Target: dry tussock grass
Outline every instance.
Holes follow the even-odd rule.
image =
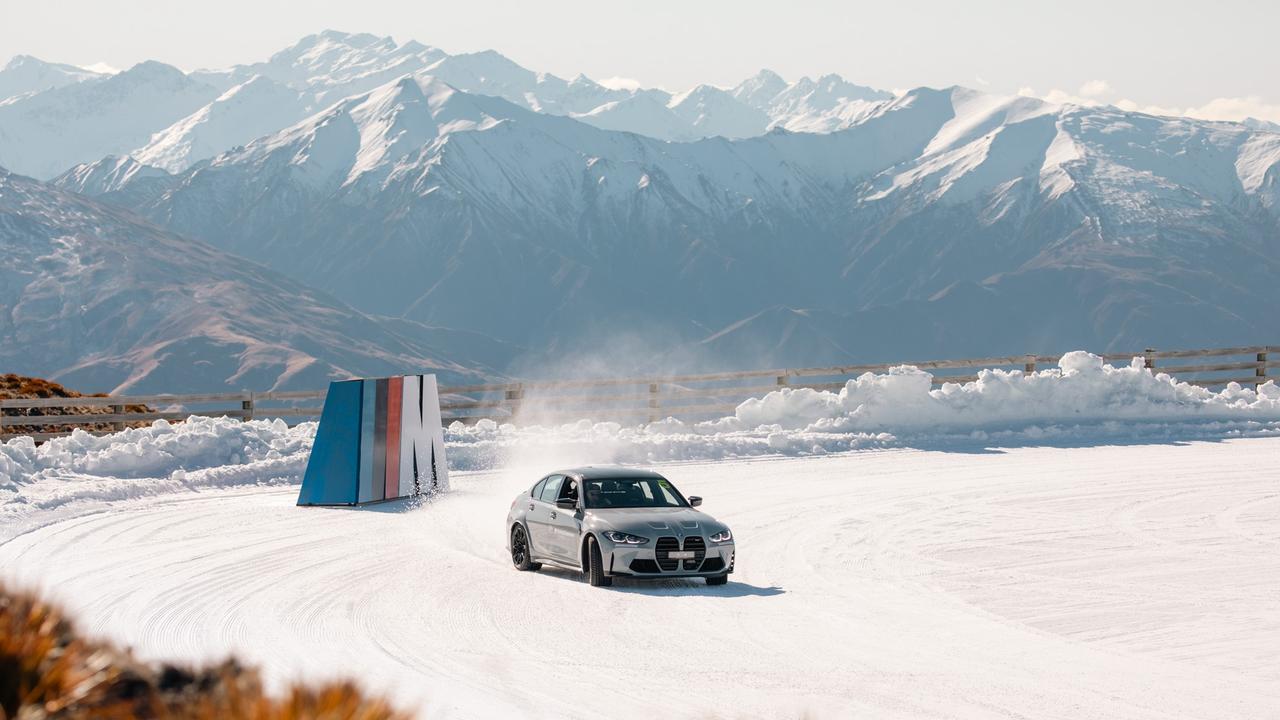
[[[137,661],[126,651],[80,637],[59,609],[29,594],[10,592],[0,585],[0,720],[127,720],[137,718],[167,720],[409,720],[381,698],[367,696],[350,682],[329,683],[315,687],[293,686],[282,699],[265,695],[259,674],[231,660],[215,666],[192,669],[166,664],[157,668]]]
[[[11,374],[0,375],[0,399],[14,399],[104,397],[105,394],[85,395],[48,380]],[[7,409],[0,413],[9,417],[36,417],[43,418],[62,415],[106,415],[115,412],[109,407],[82,407]],[[106,431],[117,429],[112,423],[87,423],[89,424],[63,425],[21,426],[7,432],[68,432],[76,427],[89,431]],[[128,405],[124,410],[129,413],[153,412],[152,408],[142,405]],[[125,423],[125,427],[146,427],[148,422]]]

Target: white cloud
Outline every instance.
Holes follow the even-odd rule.
[[[90,65],[82,66],[82,69],[98,73],[114,75],[120,73],[120,69],[103,62],[99,62]]]
[[[600,85],[611,89],[626,90],[637,90],[642,88],[641,83],[637,80],[625,77],[615,76],[598,81]]]
[[[1257,96],[1230,98],[1217,98],[1202,106],[1188,109],[1186,115],[1211,120],[1242,120],[1249,117],[1280,123],[1280,103],[1269,103]]]
[[[1146,104],[1141,104],[1129,99],[1122,98],[1110,103],[1120,109],[1131,112],[1138,112],[1152,115],[1167,116],[1189,116],[1188,109],[1174,107]]]
[[[1016,94],[1022,96],[1039,98],[1053,104],[1072,104],[1086,106],[1093,106],[1106,103],[1098,97],[1089,97],[1059,89],[1053,89],[1044,93],[1038,92],[1030,87],[1021,87]]]
[[[1095,80],[1097,79],[1086,82],[1082,85],[1078,92],[1080,96],[1087,97],[1100,97],[1112,94],[1112,90],[1108,82],[1104,80]]]
[[[1202,105],[1187,107],[1176,107],[1142,103],[1121,96],[1104,80],[1092,80],[1085,83],[1074,93],[1057,88],[1041,93],[1030,87],[1022,87],[1016,93],[1022,96],[1037,97],[1054,104],[1073,104],[1085,106],[1112,105],[1122,110],[1156,115],[1189,117],[1206,120],[1237,121],[1252,118],[1280,123],[1280,103],[1269,102],[1258,96],[1215,98]]]

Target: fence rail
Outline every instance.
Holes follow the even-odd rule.
[[[910,365],[932,372],[934,385],[974,381],[976,368],[1010,369],[1032,372],[1057,363],[1061,355],[1029,355],[937,360],[643,377],[577,379],[479,384],[440,388],[442,415],[446,423],[454,421],[546,422],[582,419],[655,421],[668,417],[691,419],[731,413],[742,400],[785,387],[837,391],[849,379],[867,372],[884,372],[895,366]],[[26,434],[41,441],[69,433],[41,431],[45,428],[110,425],[113,430],[122,429],[126,423],[183,419],[194,416],[224,416],[244,419],[265,418],[311,419],[320,416],[325,390],[58,398],[0,399],[0,440]],[[1280,370],[1280,346],[1247,346],[1225,348],[1162,351],[1151,349],[1130,353],[1105,352],[1104,359],[1113,363],[1142,358],[1145,366],[1199,386],[1223,386],[1231,382],[1257,387],[1273,378],[1272,370]],[[108,408],[110,412],[53,415],[42,410]],[[139,413],[137,406],[155,407]]]

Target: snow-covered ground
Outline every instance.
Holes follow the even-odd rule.
[[[350,674],[433,717],[642,717],[660,711],[676,717],[1270,717],[1280,705],[1280,392],[1275,385],[1211,393],[1134,366],[1111,367],[1077,352],[1055,369],[1032,374],[984,371],[977,382],[931,390],[928,375],[909,368],[854,379],[839,393],[787,389],[742,404],[733,416],[706,423],[663,422],[637,427],[585,422],[554,427],[454,426],[447,433],[454,490],[430,501],[350,509],[297,508],[294,504],[315,426],[200,418],[96,438],[83,433],[38,447],[23,439],[0,445],[0,579],[38,587],[70,606],[90,628],[157,658],[212,659],[233,651],[264,666],[273,681]],[[683,491],[707,497],[706,509],[733,527],[738,540],[738,571],[724,588],[684,580],[593,589],[568,572],[518,573],[505,555],[503,519],[514,495],[554,467],[593,461],[659,463]]]
[[[1280,697],[1280,438],[1221,442],[1087,448],[1028,448],[980,453],[892,450],[819,457],[668,465],[665,470],[684,491],[705,496],[707,509],[732,526],[738,538],[738,571],[723,589],[689,581],[595,589],[564,572],[519,573],[504,555],[502,519],[512,497],[546,466],[454,475],[454,492],[423,505],[387,505],[361,510],[296,508],[294,488],[222,490],[125,502],[107,511],[41,527],[0,545],[4,575],[45,589],[77,611],[92,631],[129,643],[148,657],[211,658],[236,650],[278,679],[349,674],[437,717],[729,717],[815,717],[1256,718],[1274,716]]]

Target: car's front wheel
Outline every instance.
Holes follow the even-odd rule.
[[[594,537],[588,537],[588,552],[587,573],[590,584],[597,587],[607,587],[612,585],[612,578],[606,575],[603,568],[603,561],[599,546]]]
[[[706,577],[706,584],[709,586],[718,586],[727,584],[728,580],[728,574],[712,576]]]
[[[519,571],[536,571],[541,568],[541,564],[533,561],[526,531],[522,525],[517,525],[512,529],[511,542],[511,552],[513,564]]]

